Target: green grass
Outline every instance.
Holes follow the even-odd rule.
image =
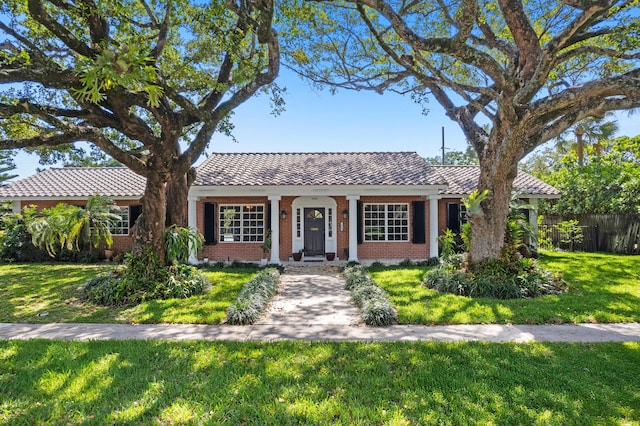
[[[583,344],[395,343],[328,343],[290,342],[268,343],[113,341],[74,342],[38,341],[0,341],[0,424],[255,424],[276,425],[299,424],[559,424],[639,424],[640,413],[640,343]]]
[[[258,269],[248,268],[211,269],[204,272],[212,284],[212,290],[207,294],[186,299],[173,299],[146,302],[136,306],[118,308],[97,306],[78,299],[79,288],[93,276],[110,270],[113,266],[57,263],[31,264],[10,264],[0,265],[0,322],[27,323],[67,322],[110,323],[203,323],[216,324],[222,322],[226,316],[226,309],[234,301],[243,284],[251,279]],[[46,312],[47,316],[38,316]]]
[[[562,271],[564,280],[571,285],[569,293],[560,295],[550,295],[532,299],[501,300],[484,298],[472,298],[438,293],[421,285],[428,267],[387,267],[375,268],[370,271],[373,279],[388,292],[391,302],[397,309],[399,322],[409,324],[516,323],[573,323],[596,322],[604,323],[640,321],[640,257],[595,253],[546,253],[538,262],[550,271]]]

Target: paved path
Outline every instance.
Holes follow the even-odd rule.
[[[344,281],[335,269],[325,268],[321,269],[316,267],[305,271],[293,271],[283,274],[277,288],[277,293],[272,299],[263,316],[258,320],[257,325],[329,325],[355,325],[361,322],[359,311],[351,302],[349,292],[344,289]]]
[[[520,325],[466,325],[432,326],[402,325],[380,328],[368,327],[362,324],[358,310],[350,303],[349,294],[343,287],[344,283],[335,269],[319,266],[314,268],[288,267],[278,287],[278,292],[257,324],[249,326],[179,324],[138,325],[116,324],[81,324],[61,323],[39,324],[10,324],[0,323],[0,339],[49,339],[72,340],[137,339],[252,341],[303,340],[322,341],[455,341],[528,342],[535,341],[570,342],[640,341],[640,324]]]

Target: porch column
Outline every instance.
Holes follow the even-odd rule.
[[[357,233],[358,229],[358,225],[357,202],[361,196],[358,195],[347,195],[346,198],[349,202],[349,254],[348,261],[358,261],[358,235]]]
[[[438,247],[438,202],[441,198],[441,195],[429,195],[429,237],[430,257],[438,257],[439,252]]]
[[[198,198],[194,196],[188,196],[188,226],[192,228],[197,229],[197,202]],[[190,247],[189,256],[189,263],[194,264],[198,263],[197,257],[197,253]]]
[[[529,211],[529,222],[531,229],[532,233],[537,237],[538,233],[538,224],[537,220],[538,214],[538,207],[539,199],[535,198],[530,198],[529,201],[531,208]],[[531,246],[537,249],[538,247],[537,238],[530,242]]]
[[[269,195],[267,200],[271,201],[271,237],[272,241],[271,246],[271,254],[270,263],[275,264],[281,264],[279,256],[279,252],[280,228],[279,224],[280,220],[280,211],[279,202],[281,199],[281,195]]]
[[[15,200],[13,201],[12,202],[12,212],[15,213],[21,213],[21,203],[19,200]]]

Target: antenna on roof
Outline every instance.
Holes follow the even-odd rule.
[[[442,165],[445,165],[445,130],[443,125],[442,127],[442,149],[441,147],[442,153]]]

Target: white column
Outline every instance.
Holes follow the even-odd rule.
[[[197,202],[198,198],[193,196],[188,196],[188,226],[197,229]],[[189,263],[194,264],[198,263],[195,251],[190,249],[189,259]]]
[[[537,237],[538,233],[538,224],[537,220],[538,214],[538,206],[539,200],[536,198],[530,198],[529,203],[532,207],[529,213],[529,220],[530,226],[533,234]],[[537,239],[530,242],[532,247],[538,248]]]
[[[438,257],[438,201],[441,199],[441,195],[429,195],[429,237],[430,257]]]
[[[346,198],[349,202],[349,254],[348,261],[358,261],[358,236],[357,232],[358,228],[357,202],[361,196],[357,195],[347,195]]]
[[[15,200],[13,201],[12,202],[12,212],[15,213],[21,213],[21,203],[19,200]]]
[[[272,238],[270,263],[275,264],[280,264],[281,262],[279,256],[280,224],[279,226],[280,216],[280,205],[281,195],[269,195],[268,198],[271,202],[271,238]]]

